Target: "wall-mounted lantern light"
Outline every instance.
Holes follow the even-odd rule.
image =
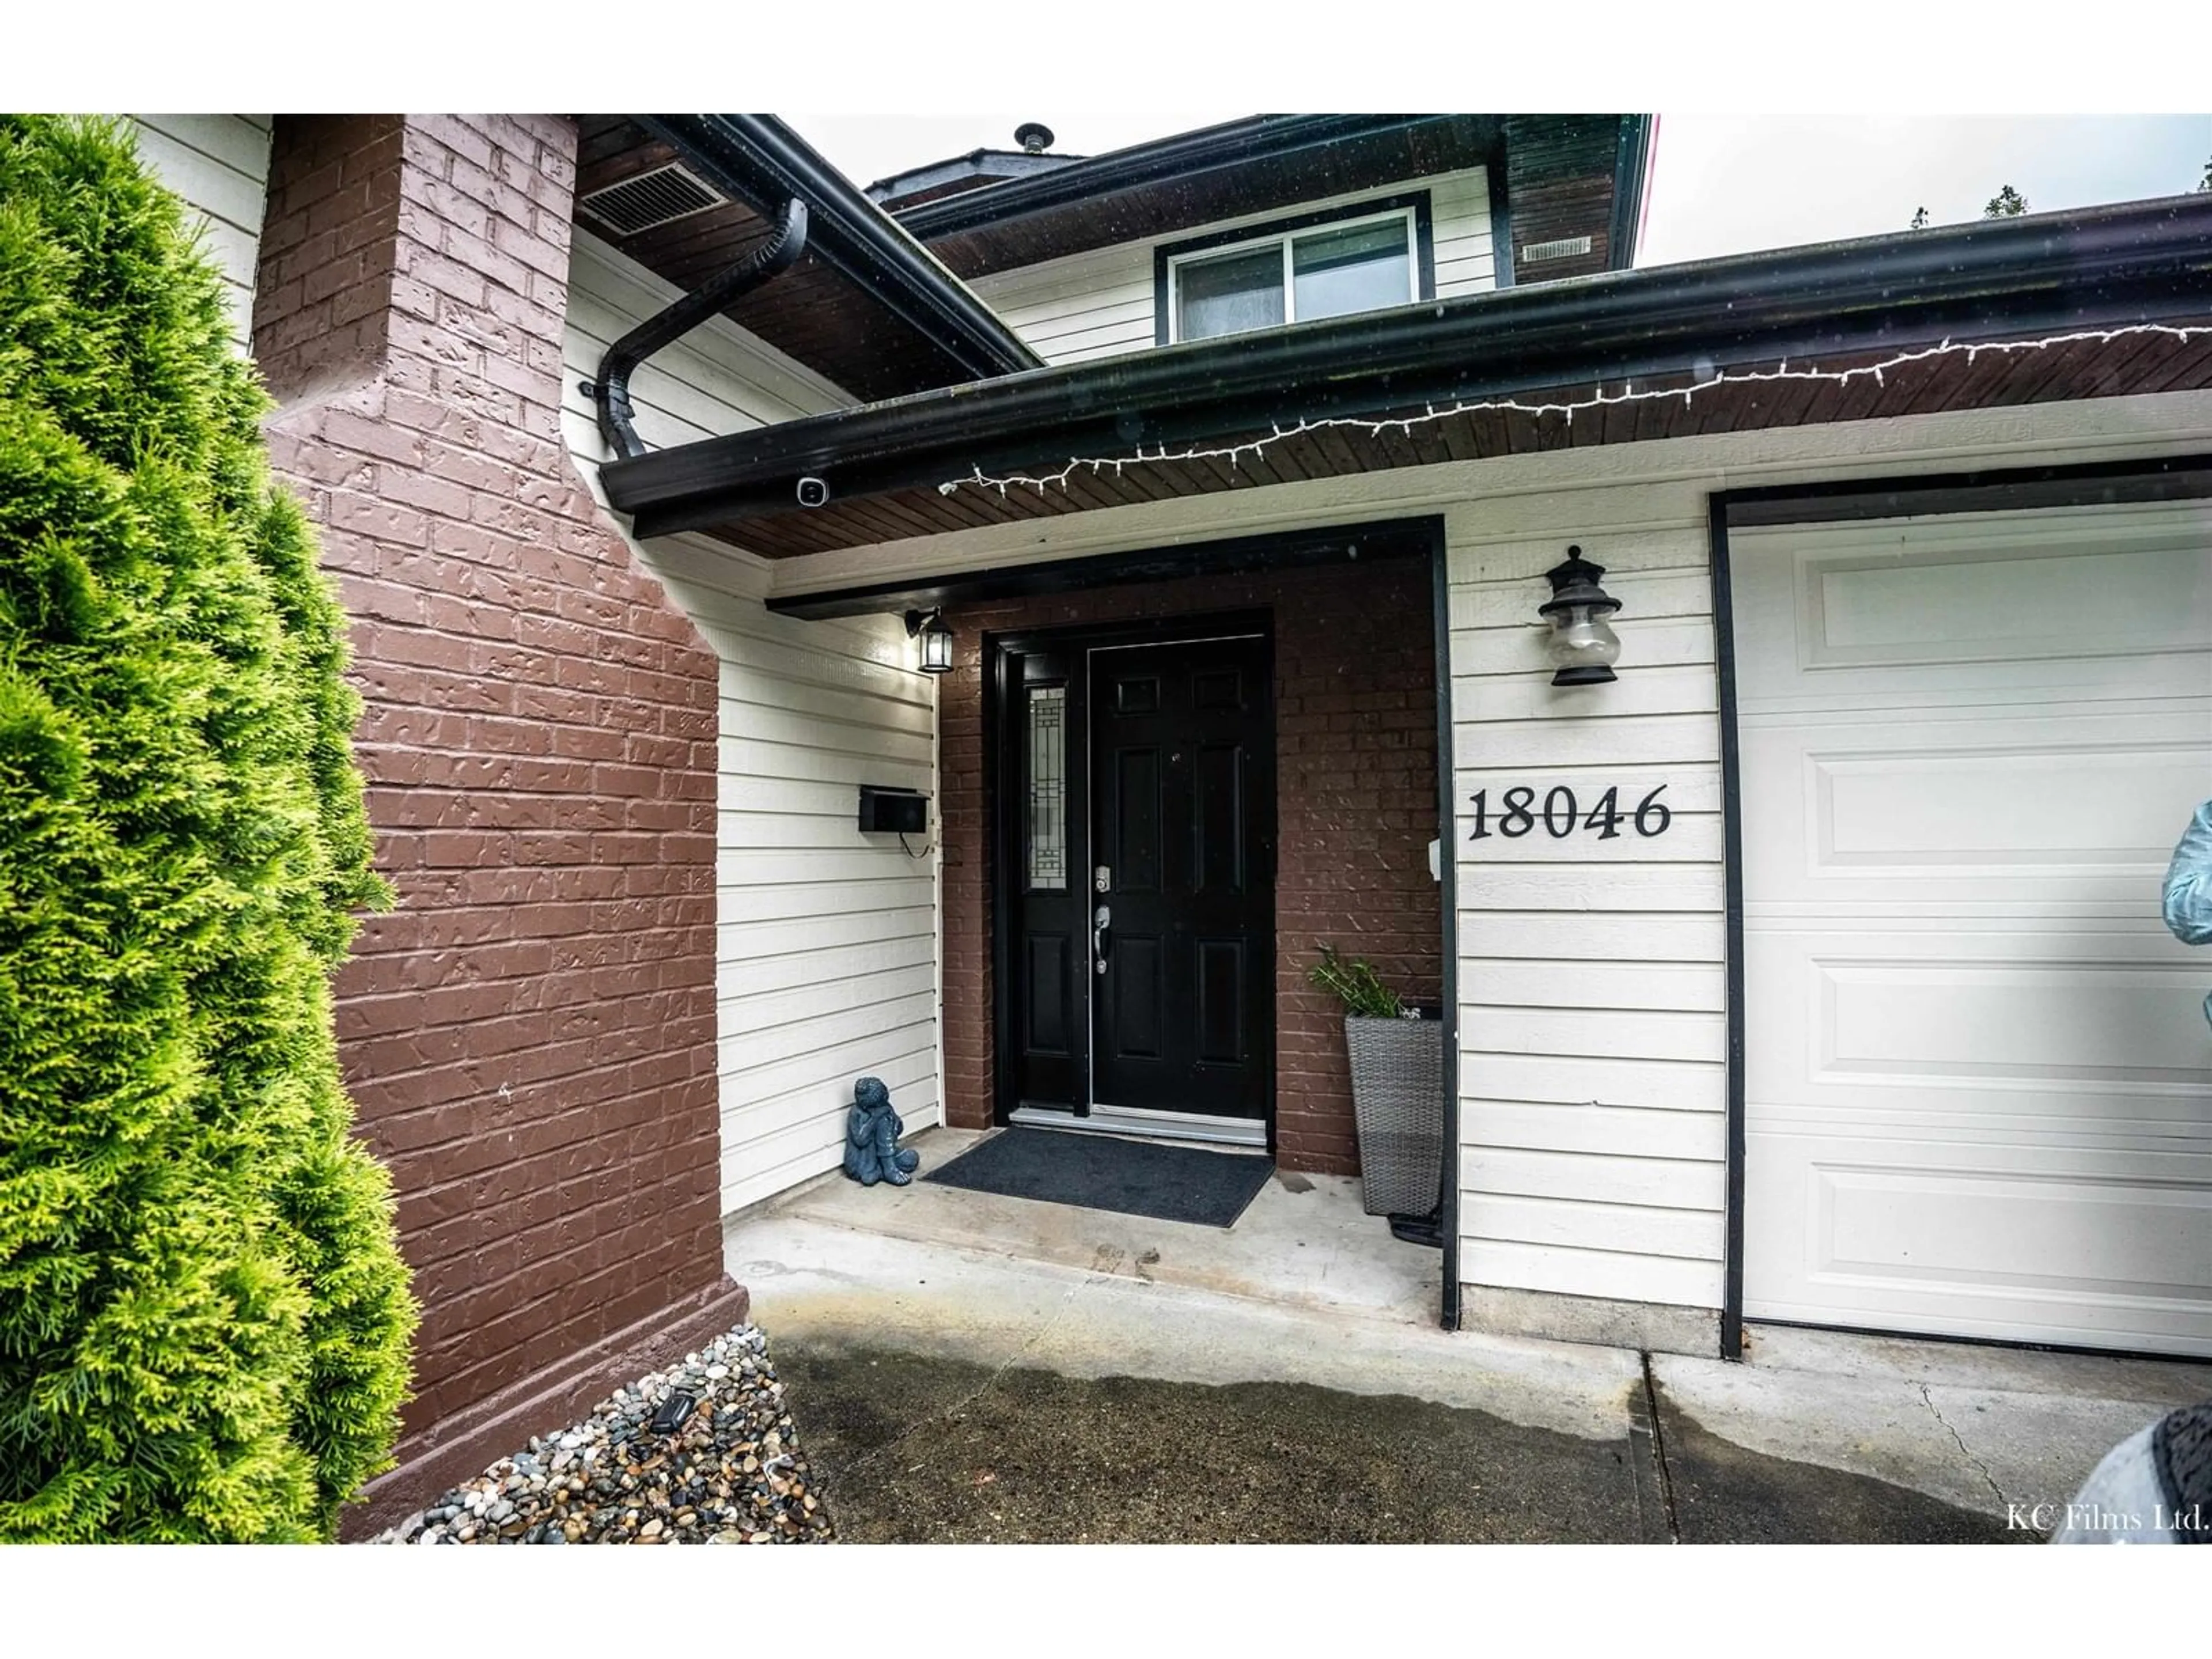
[[[1579,546],[1569,546],[1567,560],[1547,573],[1554,596],[1539,609],[1553,629],[1547,644],[1558,667],[1552,682],[1556,686],[1570,686],[1613,682],[1617,678],[1611,665],[1620,658],[1620,641],[1604,618],[1621,606],[1599,586],[1605,568],[1582,558]]]
[[[939,609],[907,611],[903,618],[908,636],[920,638],[920,669],[927,674],[944,674],[953,667],[953,633],[944,622]]]

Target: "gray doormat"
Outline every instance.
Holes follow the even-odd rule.
[[[1013,1127],[1001,1131],[921,1178],[969,1190],[1221,1228],[1231,1226],[1273,1172],[1273,1159],[1064,1131]]]

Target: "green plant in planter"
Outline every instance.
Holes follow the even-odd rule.
[[[0,115],[0,1540],[311,1540],[332,1535],[338,1506],[390,1461],[416,1316],[395,1242],[388,1177],[355,1140],[337,1060],[327,976],[345,957],[356,908],[383,903],[349,738],[358,705],[342,681],[342,623],[299,507],[270,481],[258,427],[268,403],[251,366],[232,351],[219,276],[197,247],[179,202],[149,179],[123,130],[85,120]]]
[[[1377,1018],[1418,1018],[1418,1011],[1407,1006],[1398,995],[1385,986],[1370,962],[1361,958],[1344,959],[1331,945],[1319,946],[1322,961],[1309,969],[1309,982],[1341,999],[1348,1014]]]

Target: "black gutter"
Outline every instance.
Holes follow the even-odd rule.
[[[918,243],[784,124],[770,116],[737,114],[634,115],[638,125],[678,150],[702,174],[766,216],[775,215],[790,198],[805,202],[812,219],[811,239],[814,252],[930,340],[966,373],[981,379],[1035,369],[1042,362],[1013,331]]]
[[[2212,313],[2212,195],[2197,195],[1582,277],[1155,350],[928,392],[696,443],[602,469],[611,502],[648,536],[788,509],[799,476],[826,479],[831,498],[858,496],[1085,455],[1127,455],[1138,447],[1252,434],[1317,415],[1401,412],[1431,404],[1552,387],[1675,376],[1959,339],[1991,338]]]
[[[593,398],[601,434],[617,458],[633,458],[647,453],[633,424],[635,410],[629,396],[629,376],[638,365],[721,311],[738,296],[766,283],[796,261],[805,252],[809,215],[805,204],[795,197],[787,203],[777,233],[732,266],[625,333],[605,350],[592,380],[583,388]]]
[[[1128,189],[1183,179],[1209,171],[1401,129],[1459,118],[1452,115],[1262,115],[1085,158],[1041,175],[916,205],[896,215],[900,224],[925,242]]]

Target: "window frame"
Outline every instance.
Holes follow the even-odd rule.
[[[1285,326],[1296,324],[1291,249],[1297,236],[1318,230],[1336,230],[1402,217],[1408,224],[1411,283],[1406,305],[1432,300],[1435,294],[1433,228],[1430,194],[1426,190],[1370,199],[1157,246],[1155,249],[1155,344],[1161,346],[1184,343],[1177,332],[1178,273],[1183,264],[1279,243],[1283,253]],[[1207,340],[1232,337],[1221,335],[1200,337]]]

